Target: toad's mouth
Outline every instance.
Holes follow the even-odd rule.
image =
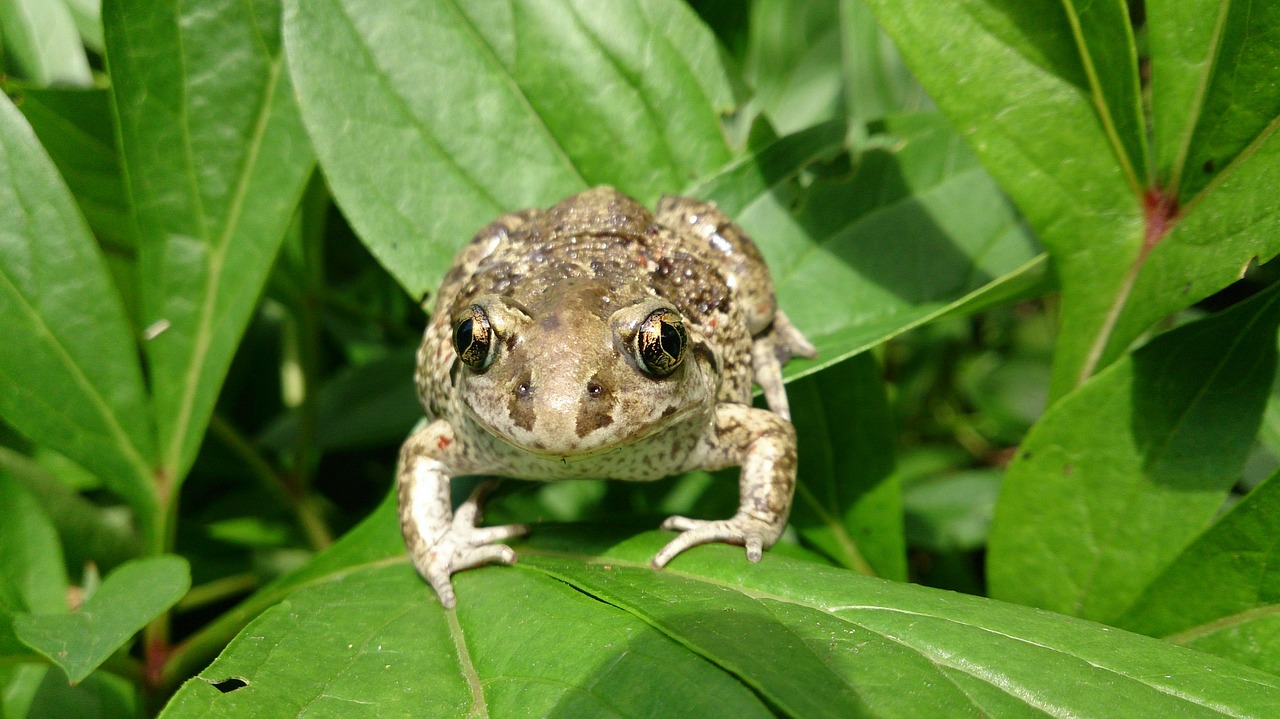
[[[510,431],[493,426],[465,400],[463,403],[467,416],[486,432],[506,444],[532,455],[568,464],[612,453],[641,442],[662,432],[686,419],[698,409],[699,403],[691,403],[679,409],[639,425],[635,429],[610,441],[595,443],[589,441],[591,433],[581,438],[571,435],[578,441],[556,446],[549,444],[544,433],[520,430]]]

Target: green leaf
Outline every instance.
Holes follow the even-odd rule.
[[[1090,4],[1044,0],[1011,3],[1000,0],[939,4],[921,0],[867,0],[933,99],[970,142],[987,168],[1014,200],[1053,257],[1062,294],[1061,324],[1052,395],[1061,395],[1090,373],[1097,360],[1095,340],[1106,333],[1108,311],[1124,289],[1128,269],[1138,257],[1143,235],[1141,189],[1134,180],[1145,176],[1145,168],[1133,161],[1120,162],[1141,140],[1122,135],[1136,109],[1129,96],[1136,78],[1132,57],[1125,54],[1117,67],[1097,62],[1085,49],[1102,53],[1097,60],[1114,59],[1124,50],[1109,47],[1103,38],[1122,38],[1124,48],[1132,46],[1122,4],[1116,0]],[[1094,20],[1123,22],[1122,28],[1094,27]],[[964,38],[963,61],[957,61],[956,38]]]
[[[993,524],[987,555],[990,596],[1104,621],[1117,618],[1212,519],[1239,475],[1259,426],[1276,362],[1276,328],[1280,321],[1280,292],[1274,289],[1220,313],[1169,332],[1104,371],[1052,407],[1028,435],[1008,469]]]
[[[1257,150],[1256,143],[1273,133],[1280,116],[1280,97],[1274,90],[1280,72],[1280,47],[1273,41],[1280,28],[1280,5],[1233,0],[1190,3],[1174,0],[1149,0],[1147,7],[1148,42],[1151,54],[1151,100],[1159,182],[1183,207],[1214,183],[1219,171],[1225,171]]]
[[[111,114],[109,89],[22,88],[19,107],[57,167],[94,233],[110,252],[132,256],[135,250],[133,239],[128,236],[131,222],[125,188],[120,166]]]
[[[1280,667],[1280,657],[1274,644],[1250,641],[1259,624],[1268,626],[1267,634],[1275,634],[1280,613],[1280,580],[1275,571],[1280,554],[1280,473],[1258,486],[1183,551],[1163,573],[1152,582],[1131,609],[1117,620],[1118,626],[1153,636],[1169,637],[1182,644],[1201,641],[1206,635],[1219,635],[1212,652],[1256,666]]]
[[[845,567],[891,579],[906,580],[906,550],[903,530],[901,484],[894,472],[894,429],[879,365],[869,353],[864,353],[825,371],[793,383],[788,388],[799,445],[798,483],[790,522],[806,540]]]
[[[400,442],[423,413],[412,384],[417,349],[406,348],[387,356],[338,373],[318,389],[315,400],[315,434],[313,440],[316,448],[323,451],[346,450],[370,447],[383,447]],[[294,412],[271,424],[262,434],[259,441],[266,446],[284,452],[298,441],[298,418]]]
[[[1152,149],[1145,150],[1132,39],[1125,3],[984,0],[941,6],[921,1],[868,0],[942,110],[968,136],[987,167],[1016,202],[1053,256],[1064,299],[1051,395],[1058,398],[1118,357],[1158,320],[1227,286],[1254,257],[1265,261],[1280,252],[1280,235],[1266,230],[1280,214],[1280,198],[1262,189],[1280,182],[1280,97],[1272,90],[1280,80],[1280,55],[1272,39],[1280,28],[1280,6],[1225,0],[1218,3],[1151,2],[1146,8],[1151,54]],[[965,37],[964,63],[953,59],[955,37]]]
[[[32,440],[66,455],[96,474],[147,521],[155,507],[149,459],[154,452],[141,371],[126,316],[100,254],[58,173],[15,107],[5,98],[0,99],[0,338],[0,416]]]
[[[1000,492],[1001,478],[998,470],[981,469],[944,474],[912,482],[904,488],[902,501],[906,536],[910,546],[935,552],[969,552],[979,550],[986,545],[994,507]]]
[[[876,22],[865,0],[839,0],[841,31],[845,38],[842,57],[847,115],[856,122],[879,119],[895,114],[919,111],[932,107],[928,97],[907,68],[898,50]]]
[[[0,473],[7,473],[27,491],[54,525],[65,557],[65,566],[75,568],[83,567],[90,561],[101,571],[107,571],[140,554],[144,549],[136,528],[131,524],[127,510],[118,505],[105,507],[85,497],[68,483],[60,467],[52,467],[0,445]]]
[[[67,611],[67,578],[60,544],[53,525],[33,497],[7,472],[0,469],[0,517],[5,518],[0,524],[0,600],[15,610],[42,613]]]
[[[910,75],[896,49],[881,30],[863,0],[811,0],[802,4],[786,0],[755,0],[750,3],[750,36],[742,62],[744,80],[756,90],[748,106],[764,113],[776,131],[786,135],[826,120],[847,118],[854,147],[860,148],[867,140],[865,123],[895,114],[923,109],[929,103],[920,87]]]
[[[24,614],[15,618],[14,628],[19,639],[65,670],[69,679],[73,684],[81,681],[150,621],[174,605],[190,588],[190,574],[186,560],[171,554],[128,562],[112,572],[76,612],[51,614]]]
[[[584,0],[514,4],[502,8],[459,2],[325,0],[321,2],[288,1],[284,33],[306,123],[336,198],[370,250],[415,298],[435,289],[458,246],[501,212],[550,204],[589,185],[608,183],[648,203],[714,171],[730,158],[718,117],[731,104],[728,86],[712,35],[685,4],[676,1],[591,3]]]
[[[101,15],[101,0],[65,0],[66,5],[72,17],[76,27],[85,46],[100,54],[105,54],[105,45]]]
[[[5,689],[0,714],[7,719],[36,719],[72,717],[76,719],[129,719],[143,716],[136,688],[127,679],[104,672],[92,675],[83,682],[73,686],[68,684],[63,673],[55,667],[42,664],[13,666],[8,672],[0,666],[0,685]]]
[[[90,68],[71,13],[63,0],[6,0],[0,7],[0,30],[6,41],[6,50],[13,55],[26,76],[38,85],[65,85],[88,86],[92,83]]]
[[[67,610],[67,578],[60,545],[53,526],[38,504],[8,472],[0,469],[0,540],[0,665],[13,661],[31,661],[37,657],[16,638],[12,625],[15,616],[25,612],[57,612]]]
[[[1280,53],[1273,39],[1280,34],[1280,5],[1225,0],[1212,5],[1205,3],[1152,2],[1148,10],[1152,64],[1153,130],[1158,141],[1160,174],[1157,196],[1171,215],[1166,221],[1156,207],[1148,221],[1146,243],[1154,246],[1142,261],[1103,358],[1104,363],[1119,355],[1133,339],[1163,317],[1232,284],[1252,261],[1269,259],[1280,252],[1280,235],[1271,230],[1280,216],[1280,199],[1266,189],[1280,184],[1280,96],[1273,90],[1280,81]]]
[[[1213,716],[1226,707],[1233,716],[1267,716],[1280,699],[1280,679],[1233,663],[1108,627],[988,600],[887,581],[769,554],[756,566],[744,561],[740,547],[702,547],[685,554],[660,573],[648,567],[649,556],[671,535],[653,532],[625,540],[614,534],[538,526],[533,543],[521,547],[518,565],[467,571],[455,577],[461,603],[454,614],[442,610],[401,554],[332,570],[325,581],[304,587],[256,620],[210,667],[182,686],[162,717],[294,715],[305,708],[356,717],[411,711],[420,716],[494,715],[684,716],[759,716],[763,706],[777,715],[804,717],[1026,716],[1043,712],[1081,716]],[[396,526],[382,513],[368,539],[387,546]]]
[[[964,313],[983,303],[1007,301],[1035,285],[1039,249],[1002,194],[955,133],[951,132],[935,113],[892,118],[885,126],[894,142],[863,153],[853,177],[842,181],[816,181],[804,192],[775,184],[772,191],[737,199],[735,218],[759,244],[771,268],[780,304],[820,350],[817,361],[792,361],[787,367],[788,377],[807,374],[845,359],[902,332],[943,315]]]
[[[837,2],[831,1],[796,3],[785,0],[757,0],[750,3],[749,39],[743,66],[743,79],[756,90],[752,102],[759,106],[779,134],[790,134],[818,123],[844,117],[842,57],[844,35]]]
[[[105,33],[124,160],[138,226],[140,291],[155,415],[159,429],[161,480],[179,483],[193,460],[233,354],[263,286],[313,162],[294,102],[279,42],[279,3],[218,0],[192,5],[172,0],[113,0],[104,6]]]

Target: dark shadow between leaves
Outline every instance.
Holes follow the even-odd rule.
[[[794,317],[804,316],[803,326],[821,336],[850,328],[890,323],[906,309],[952,302],[996,279],[982,265],[990,265],[988,253],[1010,253],[998,240],[1014,227],[1015,211],[979,169],[946,177],[933,176],[947,171],[929,154],[960,149],[934,140],[924,141],[913,156],[910,149],[878,148],[864,152],[855,174],[845,181],[817,181],[809,187],[794,217],[812,244],[777,263],[773,271],[782,306]],[[1022,259],[998,264],[1014,269],[1038,254],[1031,239]],[[981,246],[963,247],[964,241],[982,242]]]
[[[679,647],[719,670],[751,693],[768,712],[777,716],[826,716],[852,719],[875,716],[865,703],[847,693],[838,705],[829,704],[832,686],[848,688],[846,679],[829,672],[824,677],[809,671],[797,672],[787,656],[815,654],[802,639],[767,616],[767,610],[760,606],[758,615],[727,608],[721,611],[692,610],[667,614],[657,621],[641,616],[657,633],[640,633],[624,647],[618,647],[618,657],[631,653],[647,656],[657,655],[660,644],[664,650]],[[570,719],[591,715],[597,709],[577,693],[566,693],[564,699],[546,715]],[[609,686],[616,661],[601,664],[591,681],[583,683],[587,687]],[[626,608],[612,603],[579,587],[565,583],[587,598],[629,615],[638,616]],[[659,706],[660,716],[688,716],[687,708],[676,701],[668,706]],[[661,694],[666,687],[654,686],[651,691]],[[771,696],[770,692],[780,692],[787,696]],[[826,687],[815,693],[814,686]]]

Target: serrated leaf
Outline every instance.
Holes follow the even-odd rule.
[[[990,536],[987,560],[990,596],[1103,621],[1111,621],[1120,615],[1215,515],[1238,476],[1259,427],[1276,362],[1276,329],[1280,321],[1280,292],[1274,288],[1250,300],[1167,333],[1102,372],[1049,409],[1025,439],[1007,471]]]
[[[164,482],[180,482],[194,458],[230,362],[263,285],[314,161],[295,107],[279,39],[279,4],[270,0],[254,3],[220,0],[191,5],[173,0],[113,0],[104,5],[105,35],[124,163],[130,184],[139,235],[138,271],[143,322],[152,336],[146,343]]]
[[[171,554],[128,562],[111,573],[76,612],[50,614],[23,614],[14,619],[14,629],[19,639],[64,669],[72,684],[80,682],[151,620],[174,605],[190,588],[190,574],[186,560]]]
[[[0,337],[0,415],[24,435],[69,457],[95,473],[147,521],[156,505],[150,471],[153,444],[142,377],[133,339],[119,296],[111,283],[101,255],[54,166],[39,145],[29,126],[7,98],[0,99]]]
[[[691,705],[707,716],[755,715],[762,699],[775,714],[798,717],[1028,716],[1043,713],[1084,716],[1198,716],[1267,716],[1280,698],[1280,679],[1224,660],[1088,622],[977,598],[882,580],[769,554],[757,565],[744,561],[740,547],[702,547],[680,556],[666,571],[651,570],[648,559],[671,535],[655,532],[627,539],[597,530],[536,528],[533,543],[519,547],[520,563],[465,572],[455,577],[460,600],[456,614],[443,611],[400,553],[378,559],[375,553],[311,582],[259,618],[209,668],[183,686],[161,716],[292,716],[305,707],[364,717],[409,711],[419,716],[511,715],[534,709],[536,715],[647,716],[684,715]],[[390,511],[379,511],[362,530],[366,542],[389,549],[396,530]]]
[[[790,521],[803,538],[844,567],[892,579],[905,580],[907,571],[902,515],[902,486],[894,471],[894,427],[879,366],[869,353],[864,353],[825,371],[793,383],[787,388],[799,445],[798,483]]]
[[[1207,650],[1257,667],[1280,668],[1280,654],[1273,643],[1256,641],[1260,629],[1267,637],[1275,634],[1280,613],[1280,580],[1275,570],[1280,553],[1280,475],[1274,475],[1252,491],[1194,541],[1146,589],[1133,606],[1116,621],[1117,625],[1137,632],[1170,638],[1179,643],[1205,645]],[[1216,635],[1209,650],[1209,635]]]
[[[286,4],[285,37],[305,119],[336,198],[370,250],[415,298],[435,289],[458,246],[501,212],[550,204],[589,185],[608,183],[648,203],[714,171],[730,158],[718,117],[730,104],[728,84],[711,34],[686,5],[677,1],[592,3],[582,0],[494,6],[455,2],[422,3],[411,0],[330,0],[304,3],[292,0]]]

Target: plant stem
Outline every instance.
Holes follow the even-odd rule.
[[[248,593],[257,588],[261,580],[258,574],[251,572],[237,574],[220,578],[192,588],[175,606],[174,611],[185,612],[220,601],[235,595]]]
[[[310,545],[318,551],[332,544],[332,533],[319,515],[315,512],[298,483],[278,473],[249,440],[219,414],[215,412],[210,422],[210,431],[240,458],[265,487],[275,494],[292,509]]]

